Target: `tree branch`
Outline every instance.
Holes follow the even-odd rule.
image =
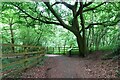
[[[50,6],[53,6],[57,4],[63,4],[68,8],[71,10],[73,9],[73,5],[67,3],[63,1],[64,2],[56,2]]]
[[[55,2],[55,3],[50,6],[53,6],[57,4],[60,4],[62,2]]]
[[[82,11],[85,12],[89,11],[94,10],[104,4],[105,2],[102,3],[92,8],[90,8],[88,9]]]
[[[88,25],[85,29],[89,29],[90,28],[94,25],[105,25],[102,23],[92,23]]]
[[[39,14],[40,16],[47,19],[47,20],[51,20],[55,21],[57,20],[44,16],[40,13]]]
[[[119,21],[120,23],[120,19],[116,20],[118,21],[108,22],[96,23],[92,23],[88,25],[85,29],[88,29],[93,27],[93,25],[101,25],[105,27],[106,26],[113,26],[117,24]],[[83,31],[81,30],[78,32],[81,33]]]
[[[92,4],[94,2],[90,2],[88,3],[83,5],[83,7],[86,7]]]
[[[92,8],[90,8],[82,11],[85,12],[90,11],[95,9],[99,7],[105,3],[102,3],[98,5]],[[79,16],[80,15],[81,7],[80,5],[78,12],[77,10],[77,12],[75,17]],[[88,6],[92,4],[94,2],[89,2],[88,4],[84,4],[83,7],[83,8]],[[93,0],[93,1],[94,1],[95,0]]]
[[[75,16],[76,18],[79,14],[80,16],[81,10],[82,9],[83,9],[84,5],[83,7],[83,3],[81,7],[81,3],[80,1],[80,6],[78,11],[77,11]],[[83,11],[84,10],[82,10],[82,11]]]
[[[12,4],[25,14],[32,19],[40,21],[47,24],[52,24],[61,25],[61,24],[57,22],[53,22],[46,20],[45,21],[40,19],[41,18],[36,18],[29,14],[18,6],[14,4]]]
[[[62,4],[63,4],[67,7],[72,10],[73,9],[73,5],[71,5],[65,2],[62,2]]]
[[[117,24],[120,20],[119,18],[117,21],[108,22],[96,23],[92,23],[88,25],[85,29],[89,29],[90,28],[94,25],[98,25],[109,26],[113,26]]]
[[[77,9],[78,3],[79,2],[75,2],[74,6],[75,8],[76,9]]]
[[[44,2],[44,5],[45,3],[48,8],[52,13],[58,20],[63,27],[73,32],[73,31],[72,27],[69,26],[63,22],[63,21],[54,10],[49,3],[50,2]]]

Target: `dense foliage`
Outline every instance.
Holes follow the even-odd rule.
[[[40,2],[36,2],[32,1],[34,2],[28,2],[24,3],[22,2],[18,3],[18,2],[13,3],[9,2],[2,2],[0,3],[1,9],[0,13],[1,15],[0,25],[2,28],[2,43],[9,43],[27,45],[37,45],[42,46],[57,47],[61,47],[65,46],[68,47],[72,45],[74,47],[78,47],[79,41],[80,41],[80,46],[85,44],[82,44],[81,40],[76,41],[76,39],[80,36],[82,36],[84,40],[88,50],[111,50],[115,48],[118,43],[119,27],[119,25],[117,25],[120,20],[119,12],[120,8],[120,3],[100,3],[102,2],[94,3],[88,2],[80,4],[79,3],[63,2],[53,2],[55,1],[48,3]],[[73,31],[76,23],[74,20],[74,11],[69,8],[75,6],[77,5],[76,11],[75,13],[78,13],[77,17],[79,28],[80,35],[77,38],[76,32]],[[83,5],[84,6],[82,15],[79,15],[79,10],[81,5]],[[84,20],[84,28],[81,24],[81,20],[80,16],[83,16]],[[57,15],[52,12],[51,11],[50,5],[55,12]],[[62,21],[63,19],[64,24],[61,23],[59,19],[57,18],[61,18]],[[65,23],[67,25],[69,26],[64,26]],[[80,49],[82,49],[81,46]]]

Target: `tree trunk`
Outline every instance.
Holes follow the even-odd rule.
[[[14,44],[14,36],[12,28],[12,24],[10,24],[10,29],[11,39],[11,43]],[[16,51],[15,50],[14,45],[12,48],[12,52]]]
[[[79,49],[79,56],[81,57],[85,57],[85,55],[87,52],[87,47],[86,43],[83,43],[87,41],[84,41],[84,40],[80,34],[79,34],[77,35],[76,35],[78,47]]]
[[[86,40],[86,36],[85,33],[86,35],[85,28],[85,23],[83,13],[83,2],[80,2],[80,17],[82,30],[82,37],[80,33],[78,34],[77,34],[76,38],[77,36],[77,41],[79,49],[79,54],[80,52],[79,56],[84,57],[85,57],[85,53],[86,55],[88,51],[87,50]]]

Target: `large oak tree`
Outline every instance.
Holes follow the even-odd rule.
[[[30,4],[24,3],[10,3],[13,5],[18,9],[20,10],[20,12],[24,13],[23,17],[26,18],[30,18],[36,21],[39,21],[47,24],[51,24],[60,25],[64,27],[66,29],[70,31],[76,36],[77,42],[79,49],[79,56],[80,56],[84,57],[88,50],[86,43],[86,29],[88,29],[95,26],[96,25],[100,25],[105,27],[110,26],[116,25],[120,20],[120,18],[118,18],[119,14],[119,10],[115,10],[118,9],[120,9],[119,3],[114,3],[98,2],[99,3],[93,2],[81,2],[77,0],[73,3],[63,1],[57,2],[52,3],[54,2],[30,2]],[[86,22],[86,21],[85,15],[90,13],[89,12],[93,12],[95,14],[100,12],[104,12],[108,15],[106,15],[107,19],[102,19],[98,21]],[[67,7],[64,9],[59,7],[61,6],[61,5]],[[110,18],[109,15],[111,15],[111,13],[114,13]],[[98,16],[101,18],[102,18],[101,16],[97,15]],[[113,11],[113,9],[115,9],[114,12]],[[40,10],[41,9],[43,10]]]

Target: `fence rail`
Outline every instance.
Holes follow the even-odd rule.
[[[68,52],[71,47],[47,47],[46,49],[48,54],[67,54]],[[79,51],[79,48],[77,47],[72,47],[72,50],[70,51]]]
[[[2,78],[9,77],[11,77],[14,73],[14,76],[22,71],[24,71],[24,70],[37,64],[38,62],[39,64],[42,59],[43,61],[43,56],[45,55],[46,51],[46,49],[44,47],[36,46],[20,45],[8,44],[1,44],[2,46],[2,51],[3,49],[2,56]],[[13,52],[12,48],[13,47],[15,48]]]

